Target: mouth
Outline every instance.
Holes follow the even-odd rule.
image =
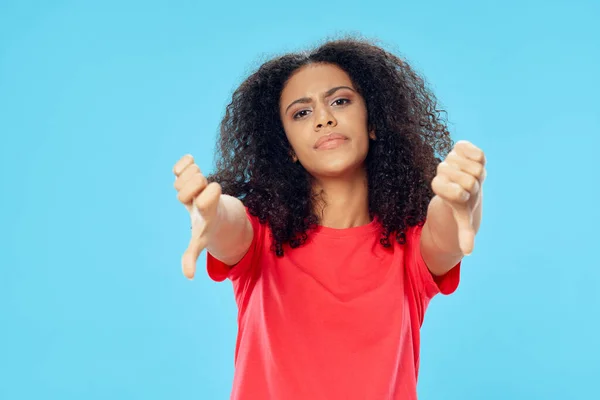
[[[332,148],[336,147],[346,141],[349,138],[341,134],[335,133],[330,133],[322,136],[316,141],[314,145],[314,149],[321,149]]]

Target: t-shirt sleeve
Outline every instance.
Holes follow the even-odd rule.
[[[252,225],[253,231],[253,238],[248,250],[241,260],[235,266],[229,266],[217,259],[207,252],[207,272],[210,278],[216,282],[220,282],[226,279],[235,280],[241,276],[248,273],[258,262],[263,243],[264,227],[259,221],[258,217],[252,216],[246,208],[246,214]]]
[[[446,295],[453,294],[459,285],[461,264],[460,260],[452,269],[442,276],[434,276],[429,270],[421,254],[420,241],[423,226],[417,226],[408,228],[406,235],[408,250],[408,262],[413,281],[416,286],[418,291],[425,297],[425,300],[429,300],[439,293]]]

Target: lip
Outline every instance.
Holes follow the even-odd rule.
[[[315,142],[314,147],[315,149],[319,149],[321,147],[326,143],[333,140],[348,140],[348,137],[338,133],[332,133],[322,136]]]

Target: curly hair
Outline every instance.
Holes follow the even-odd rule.
[[[291,159],[291,147],[286,137],[279,112],[280,96],[285,84],[296,70],[311,63],[323,63],[336,65],[346,72],[366,103],[369,129],[375,129],[377,140],[371,141],[365,163],[368,180],[368,201],[370,216],[377,216],[381,226],[381,246],[390,247],[390,234],[401,244],[405,242],[407,227],[424,223],[428,205],[433,195],[431,184],[441,157],[446,155],[453,145],[441,110],[437,109],[437,99],[426,86],[424,79],[399,57],[364,39],[346,38],[326,42],[310,51],[282,55],[264,63],[235,90],[221,123],[216,152],[216,170],[207,180],[221,183],[223,193],[239,198],[253,215],[270,226],[273,242],[271,250],[282,257],[285,244],[295,248],[305,243],[310,230],[319,224],[319,218],[315,212],[316,197],[312,191],[312,177],[302,166]]]

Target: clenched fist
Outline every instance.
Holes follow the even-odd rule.
[[[486,159],[483,151],[467,141],[458,141],[445,160],[438,165],[437,173],[432,182],[432,188],[435,194],[444,200],[452,208],[454,218],[458,227],[458,235],[460,248],[463,254],[468,255],[473,251],[476,228],[473,223],[473,213],[480,204],[482,196],[482,185],[486,176]]]
[[[221,191],[221,187],[217,182],[208,184],[199,167],[195,164],[192,156],[186,155],[175,164],[173,171],[176,177],[174,186],[177,191],[178,200],[185,205],[190,214],[192,227],[191,232],[191,239],[187,249],[182,256],[182,267],[184,275],[190,279],[194,277],[197,259],[202,251],[207,245],[216,218]]]

